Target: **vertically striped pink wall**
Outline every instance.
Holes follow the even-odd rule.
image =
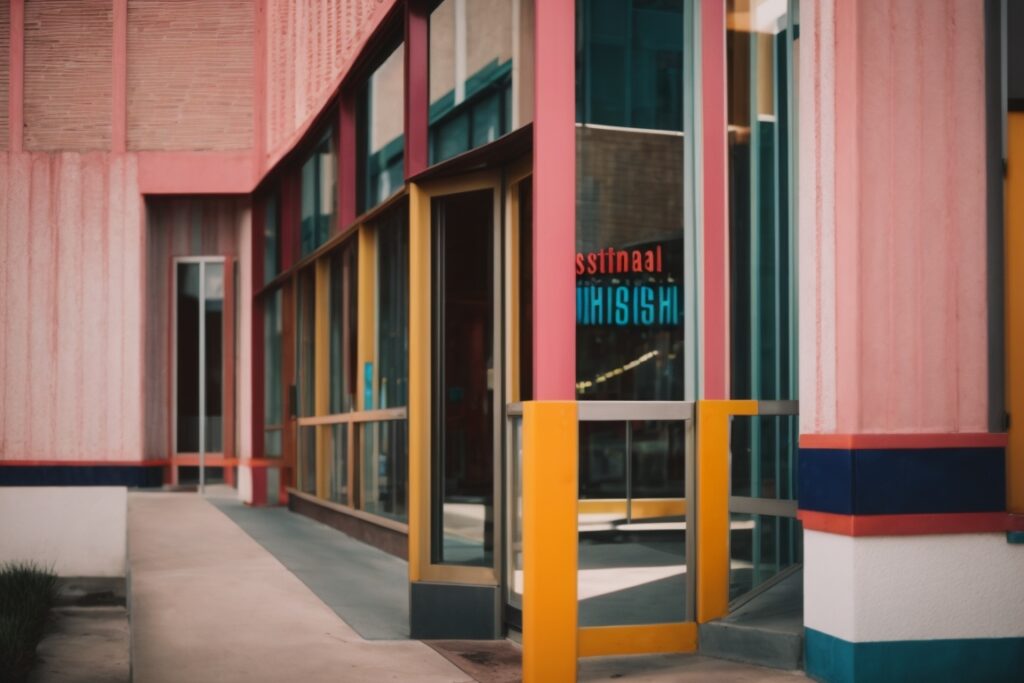
[[[137,460],[142,457],[143,279],[144,230],[135,156],[100,153],[4,153],[0,155],[0,459],[31,460]]]
[[[249,198],[220,197],[216,198],[151,198],[146,205],[147,241],[146,275],[145,362],[144,398],[145,402],[145,451],[148,458],[162,459],[171,455],[172,404],[171,397],[172,376],[171,347],[173,330],[172,275],[173,258],[184,256],[229,256],[239,268],[239,240],[250,231]],[[249,432],[250,412],[240,413],[237,408],[238,397],[251,392],[246,379],[235,387],[236,406],[235,443]],[[235,303],[248,319],[251,297],[236,292]],[[250,337],[239,314],[236,336],[236,347],[240,336]],[[242,279],[248,272],[249,264],[246,252],[245,272],[238,272],[238,285],[247,281]],[[236,364],[236,381],[243,369],[240,359]],[[250,375],[247,365],[243,379]],[[251,451],[238,449],[245,456]]]
[[[984,127],[983,3],[972,0],[822,0],[801,5],[800,76],[800,259],[801,431],[807,433],[986,432],[987,390]]]

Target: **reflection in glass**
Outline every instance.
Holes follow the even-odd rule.
[[[284,419],[283,410],[282,350],[283,332],[282,305],[282,290],[278,289],[263,299],[264,339],[264,457],[281,457],[283,444],[282,433]]]
[[[407,400],[408,360],[408,265],[409,261],[408,206],[404,203],[386,214],[376,226],[377,253],[377,357],[379,365],[376,375],[377,383],[372,402],[383,408],[406,406]]]
[[[180,453],[196,453],[200,451],[200,437],[204,452],[221,452],[223,424],[224,263],[203,262],[199,263],[178,263],[176,267],[176,335],[177,339],[176,362],[176,450]]]
[[[404,70],[404,45],[398,45],[371,75],[359,96],[358,127],[359,131],[359,214],[369,210],[389,197],[404,184]]]
[[[315,415],[314,399],[315,395],[314,381],[315,371],[314,341],[315,337],[315,272],[312,266],[300,272],[299,278],[297,336],[298,400],[298,415],[302,417]]]
[[[728,0],[727,5],[727,102],[730,187],[729,199],[730,297],[730,387],[733,398],[768,399],[797,399],[796,270],[794,116],[792,110],[796,48],[787,4],[766,0]],[[797,417],[734,418],[730,431],[732,496],[791,500],[796,498],[795,463],[798,433]],[[799,543],[791,538],[798,521],[756,515],[736,518],[733,531],[733,597],[756,586],[790,564],[800,561]],[[735,528],[737,524],[750,524],[749,530]]]
[[[509,562],[509,573],[508,604],[522,610],[523,572],[523,542],[522,533],[523,511],[523,485],[522,416],[509,417],[508,421],[511,443],[510,456],[512,460],[510,498],[510,531],[508,564]]]
[[[177,263],[176,339],[177,353],[176,376],[176,451],[180,453],[198,453],[199,447],[200,389],[199,383],[200,343],[199,319],[200,313],[200,263]]]
[[[348,475],[348,433],[349,425],[343,423],[330,425],[325,428],[323,433],[328,439],[327,450],[329,454],[328,462],[329,466],[328,477],[328,499],[339,504],[349,504]]]
[[[407,481],[408,473],[406,420],[390,420],[364,423],[362,435],[364,453],[363,470],[363,507],[365,511],[407,522]]]
[[[315,494],[317,489],[316,484],[316,431],[319,427],[311,426],[299,426],[298,432],[297,474],[299,490],[308,494]]]
[[[799,519],[766,515],[732,513],[730,517],[730,581],[729,596],[731,601],[755,588],[785,569],[802,561],[802,534]]]
[[[682,131],[683,124],[683,0],[578,0],[579,32],[577,39],[577,121],[620,127],[675,131]]]
[[[580,422],[580,443],[588,446],[580,452],[579,570],[578,583],[580,626],[600,626],[680,622],[686,619],[687,570],[686,565],[687,522],[684,472],[686,454],[683,421],[588,422]]]
[[[430,163],[436,163],[478,146],[488,143],[530,121],[533,107],[533,0],[443,0],[430,15],[429,67],[430,99]]]
[[[329,342],[330,346],[329,361],[329,411],[333,414],[356,410],[357,359],[357,242],[349,239],[342,247],[332,251],[330,257],[329,318]]]
[[[684,145],[682,111],[683,0],[657,2],[580,0],[580,31],[577,42],[577,364],[577,396],[581,399],[626,400],[682,400],[684,396],[684,246],[683,241]]]
[[[494,546],[494,376],[492,236],[493,226],[493,193],[487,189],[433,200],[435,257],[434,312],[434,467],[436,487],[433,502],[433,556],[435,562],[467,565],[492,566]]]
[[[333,131],[329,131],[323,138],[303,165],[301,173],[301,212],[300,237],[301,255],[305,255],[313,251],[328,239],[336,220],[337,186],[337,152],[334,140]]]
[[[224,286],[224,267],[222,263],[203,263],[205,334],[205,407],[204,446],[206,452],[221,452],[223,448],[223,362]]]
[[[281,272],[281,267],[280,212],[278,194],[275,192],[267,197],[264,212],[264,283],[268,283]]]

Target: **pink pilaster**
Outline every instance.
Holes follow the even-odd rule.
[[[24,0],[10,0],[9,13],[10,24],[9,91],[9,98],[8,102],[9,112],[9,148],[11,152],[19,152],[23,151],[24,122]]]
[[[703,330],[701,347],[703,352],[703,399],[728,399],[727,359],[729,352],[728,329],[728,289],[729,275],[726,242],[728,227],[728,194],[726,152],[727,139],[726,124],[725,0],[705,0],[700,6],[700,25],[702,84],[701,101],[702,113],[703,251]]]
[[[117,153],[126,151],[127,135],[127,44],[128,0],[113,0],[112,100],[111,147],[113,152]]]
[[[573,266],[575,245],[575,0],[546,0],[536,4],[535,108],[534,117],[534,243],[533,256],[534,298],[534,392],[536,400],[572,400],[575,396],[575,272]]]

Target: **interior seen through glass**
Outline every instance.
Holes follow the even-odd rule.
[[[466,565],[492,566],[494,548],[494,402],[495,380],[493,350],[493,193],[489,190],[440,197],[433,202],[435,255],[434,328],[435,377],[434,424],[435,439],[434,462],[434,514],[433,553],[435,562]]]

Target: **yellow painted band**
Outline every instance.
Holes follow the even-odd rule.
[[[579,657],[664,653],[673,652],[692,652],[697,649],[698,639],[697,624],[692,622],[646,625],[596,627],[580,628],[579,635]]]
[[[1005,260],[1006,388],[1006,409],[1009,414],[1015,416],[1008,431],[1007,464],[1007,506],[1009,511],[1024,515],[1024,421],[1018,416],[1024,416],[1024,229],[1024,117],[1024,113],[1013,112],[1008,115],[1008,160],[1005,187]]]
[[[409,471],[408,508],[409,544],[409,581],[421,581],[423,567],[429,563],[429,512],[430,404],[430,278],[430,197],[414,182],[409,189],[410,210],[409,291],[409,381],[408,387]]]
[[[687,510],[687,501],[682,498],[677,499],[633,499],[631,509],[632,518],[636,520],[685,515]],[[578,502],[580,514],[616,514],[625,517],[627,513],[627,503],[625,499],[583,499]]]
[[[577,405],[573,402],[525,402],[523,410],[523,549],[524,575],[523,606],[523,683],[547,683],[576,680],[577,658],[577,568],[578,564],[577,515]]]
[[[701,400],[697,405],[697,481],[698,515],[697,554],[697,622],[702,623],[726,616],[729,602],[729,476],[729,422],[732,415],[757,415],[757,401],[748,400],[732,401]]]

